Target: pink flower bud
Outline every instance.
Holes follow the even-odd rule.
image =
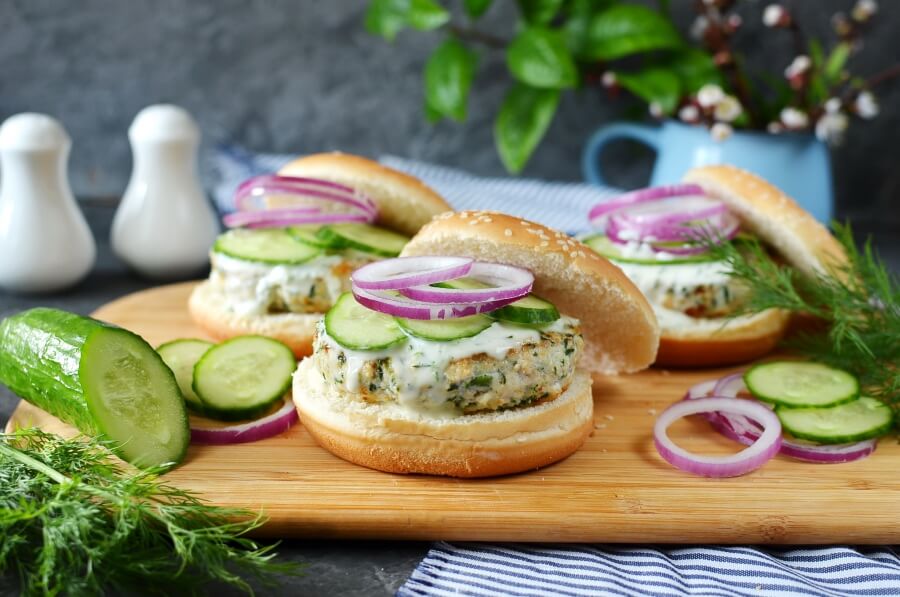
[[[612,88],[617,86],[617,79],[615,73],[612,71],[607,71],[602,74],[601,80],[601,84],[606,88]]]
[[[679,111],[678,114],[679,119],[687,123],[695,123],[699,121],[700,115],[699,109],[693,104],[683,106]]]
[[[790,13],[780,4],[770,4],[765,9],[763,15],[763,24],[769,27],[789,27],[792,21]]]

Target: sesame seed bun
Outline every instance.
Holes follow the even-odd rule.
[[[379,210],[378,225],[412,236],[435,215],[451,209],[442,197],[418,179],[363,157],[335,152],[316,154],[298,158],[282,168],[279,173],[285,175],[318,178],[347,185],[362,191],[376,203]],[[316,324],[323,313],[236,314],[231,308],[227,295],[207,281],[197,287],[191,297],[189,305],[192,316],[199,326],[219,340],[247,334],[257,334],[276,338],[289,346],[299,358],[311,353]]]
[[[754,234],[790,265],[806,275],[835,272],[846,260],[843,249],[826,228],[788,196],[762,178],[732,166],[716,165],[692,169],[684,176],[684,181],[701,185],[707,194],[723,201],[740,220],[742,229]],[[750,316],[733,318],[698,318],[696,326],[669,327],[663,322],[657,365],[691,367],[726,365],[750,361],[771,351],[786,332],[791,318],[788,313],[774,309]]]
[[[460,255],[483,261],[504,263],[529,269],[535,274],[534,294],[552,302],[561,313],[580,319],[586,343],[582,363],[591,372],[607,374],[625,373],[641,370],[653,363],[659,340],[659,328],[652,308],[637,288],[618,268],[583,244],[563,233],[539,224],[501,213],[482,211],[464,211],[441,214],[423,228],[403,250],[402,256],[427,255]]]

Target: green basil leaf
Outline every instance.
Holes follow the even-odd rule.
[[[590,27],[593,17],[613,4],[615,0],[572,0],[567,9],[567,17],[563,29],[567,45],[572,53],[580,58],[585,56],[590,45]]]
[[[464,0],[464,7],[467,14],[474,19],[480,18],[490,7],[493,0]]]
[[[441,44],[432,54],[425,67],[425,89],[427,106],[433,109],[437,114],[461,121],[466,120],[467,100],[477,65],[477,55],[456,39],[450,38]]]
[[[563,0],[517,0],[520,10],[526,22],[532,24],[543,25],[547,24],[556,16],[563,4]]]
[[[503,162],[508,171],[516,173],[521,171],[546,132],[557,109],[560,97],[560,90],[538,89],[518,82],[508,91],[495,122],[494,133],[496,146]]]
[[[847,43],[839,43],[834,47],[825,64],[824,71],[824,75],[828,83],[835,83],[839,81],[845,65],[851,53],[851,46]]]
[[[415,29],[424,31],[436,29],[447,23],[450,19],[450,13],[437,2],[434,0],[409,0],[409,10],[407,14],[407,21],[410,26]]]
[[[583,52],[583,57],[598,60],[612,60],[635,54],[653,50],[674,49],[684,45],[680,35],[670,21],[658,13],[644,6],[627,4],[619,4],[593,16],[589,25],[587,45]]]
[[[365,28],[369,33],[380,36],[389,41],[393,41],[398,33],[402,30],[407,23],[407,15],[410,5],[410,0],[372,0],[365,14]]]
[[[683,48],[671,53],[661,61],[661,65],[673,71],[680,78],[681,86],[685,93],[692,94],[708,83],[724,86],[723,76],[716,66],[712,57],[707,53],[701,50],[693,48]]]
[[[623,87],[649,103],[655,102],[659,104],[665,114],[671,114],[678,105],[681,93],[681,86],[678,76],[666,68],[652,67],[633,73],[615,72],[616,80]]]
[[[558,32],[542,27],[530,27],[523,30],[512,42],[507,50],[507,65],[516,79],[533,87],[558,89],[576,86],[578,79],[578,73],[574,62],[561,36]]]

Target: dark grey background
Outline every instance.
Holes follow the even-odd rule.
[[[502,52],[484,50],[467,123],[426,124],[422,111],[421,72],[430,50],[441,40],[438,35],[407,31],[392,45],[365,33],[362,23],[366,3],[362,0],[89,0],[3,0],[0,9],[0,119],[25,110],[46,112],[62,120],[75,141],[70,170],[76,194],[83,197],[118,196],[124,188],[131,166],[126,130],[135,113],[150,103],[166,101],[183,105],[199,119],[207,142],[234,141],[257,151],[306,152],[336,149],[373,156],[386,153],[435,161],[484,174],[504,173],[493,146],[492,119],[508,84]],[[833,153],[839,217],[853,217],[867,229],[884,234],[900,230],[900,170],[896,144],[900,121],[900,85],[897,81],[879,90],[883,114],[876,122],[854,123],[844,146]],[[609,100],[601,89],[566,94],[553,126],[524,175],[569,181],[580,178],[578,158],[584,141],[597,126],[622,117],[630,102]],[[781,71],[792,59],[789,35],[762,29],[760,14],[768,1],[739,0],[745,26],[738,42],[754,63]],[[884,0],[862,51],[850,62],[855,73],[869,75],[900,59],[900,7],[896,1]],[[829,17],[837,10],[849,11],[855,0],[796,0],[789,3],[808,32],[832,41]],[[627,146],[610,152],[608,167],[613,182],[634,187],[647,179],[650,153]],[[484,29],[509,38],[516,6],[513,0],[496,0],[483,22]],[[692,0],[672,0],[673,11],[683,31],[690,25]]]

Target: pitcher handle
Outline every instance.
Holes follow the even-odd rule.
[[[612,141],[623,138],[632,139],[644,144],[658,152],[660,129],[642,124],[622,123],[615,123],[601,128],[594,133],[585,145],[582,156],[582,169],[584,178],[590,183],[601,186],[608,186],[601,173],[599,158],[605,145]]]

